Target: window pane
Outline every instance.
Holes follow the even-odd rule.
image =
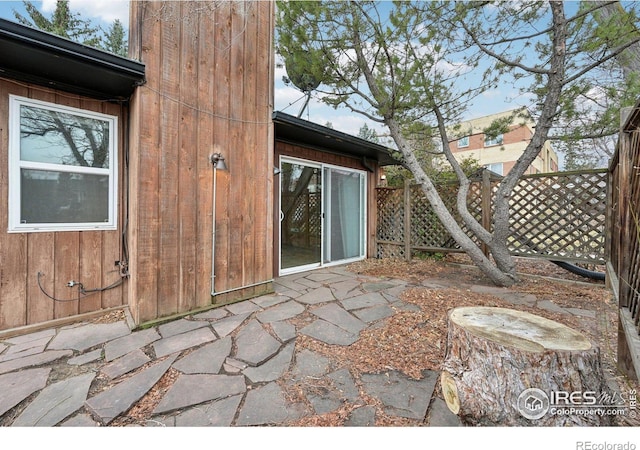
[[[20,105],[20,159],[26,161],[98,168],[109,168],[109,121],[88,117],[81,116],[65,112],[41,108],[33,106]]]
[[[109,177],[105,175],[96,175],[37,170],[21,169],[21,223],[80,223],[107,222],[109,218]]]

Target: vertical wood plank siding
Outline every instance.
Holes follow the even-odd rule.
[[[124,305],[125,301],[123,284],[113,289],[78,298],[77,287],[70,288],[66,284],[72,280],[82,283],[87,290],[112,285],[120,279],[119,269],[113,264],[121,258],[121,242],[124,189],[119,189],[119,225],[116,231],[107,231],[8,233],[8,195],[9,95],[15,95],[117,116],[118,120],[118,154],[119,166],[118,175],[122,181],[124,174],[124,143],[122,130],[125,117],[125,108],[113,103],[102,102],[33,85],[0,78],[0,117],[4,118],[0,126],[0,331],[32,326],[50,321]],[[39,283],[47,294],[60,300],[74,300],[62,302],[54,301],[42,292],[38,284],[38,272],[43,273]]]
[[[225,293],[225,302],[260,291],[255,285],[268,285],[272,277],[272,224],[267,221],[272,215],[273,142],[268,139],[271,135],[273,2],[155,2],[132,2],[130,35],[132,56],[146,65],[146,84],[137,89],[131,105],[131,126],[130,217],[131,280],[129,286],[129,304],[135,322],[142,323],[212,305],[211,287],[213,168],[208,159],[213,152],[222,153],[229,170],[217,172],[215,251],[215,292]]]

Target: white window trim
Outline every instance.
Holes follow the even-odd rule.
[[[503,145],[504,139],[504,135],[501,133],[496,136],[496,137],[492,139],[488,139],[485,134],[484,145],[485,147],[489,147],[494,146]],[[497,139],[500,138],[500,140]]]
[[[117,230],[117,207],[118,185],[117,181],[118,155],[117,143],[118,135],[118,117],[91,111],[18,96],[9,95],[9,120],[8,177],[9,181],[8,192],[8,233],[66,231],[111,230]],[[20,135],[20,105],[25,105],[48,109],[109,122],[109,169],[78,166],[72,166],[21,160]],[[109,179],[108,222],[62,223],[21,223],[20,219],[21,211],[21,169],[28,169],[47,170],[57,172],[67,172],[96,175],[108,175]]]
[[[464,148],[469,147],[469,140],[470,142],[469,136],[465,136],[460,138],[459,138],[457,142],[457,148]],[[462,141],[465,140],[466,142],[465,144],[461,144],[461,140]]]

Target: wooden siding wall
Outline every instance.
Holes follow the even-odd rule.
[[[0,330],[18,330],[59,319],[121,306],[125,303],[123,286],[85,296],[73,301],[54,301],[42,292],[38,285],[38,272],[42,272],[41,285],[47,294],[59,300],[72,300],[78,298],[77,287],[70,288],[66,285],[71,280],[81,282],[86,290],[108,286],[120,280],[120,272],[115,262],[121,260],[123,211],[123,199],[126,194],[121,182],[119,192],[119,229],[115,231],[104,231],[7,233],[8,225],[8,145],[9,95],[11,94],[107,114],[118,116],[118,128],[119,178],[123,178],[123,132],[125,119],[123,106],[117,104],[104,102],[0,78]]]
[[[273,2],[201,2],[132,2],[130,20],[130,55],[146,65],[146,84],[138,88],[132,101],[130,237],[131,255],[130,308],[135,322],[141,323],[206,307],[212,304],[211,288],[213,168],[209,159],[212,153],[221,152],[230,170],[217,172],[215,251],[215,303],[256,295],[271,289],[273,250],[272,246],[273,126],[271,121],[273,73]]]
[[[376,222],[377,218],[376,189],[380,175],[378,164],[372,160],[367,160],[374,172],[369,171],[363,164],[362,160],[344,155],[339,155],[281,141],[275,141],[275,165],[279,164],[280,157],[284,156],[360,170],[367,172],[367,244],[366,257],[376,257]],[[276,179],[274,187],[274,214],[273,218],[275,226],[273,232],[274,249],[276,257],[279,253],[279,191],[279,179]],[[274,260],[274,274],[278,273],[280,261]]]

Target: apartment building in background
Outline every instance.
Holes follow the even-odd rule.
[[[535,122],[526,108],[519,108],[462,122],[453,134],[458,138],[449,142],[451,149],[458,162],[470,158],[477,160],[480,165],[499,175],[506,175],[513,167],[527,146],[533,135],[535,127]],[[525,173],[530,174],[555,172],[559,171],[558,156],[547,140],[540,152]],[[487,136],[484,131],[496,120],[510,118],[509,131],[494,137]]]

